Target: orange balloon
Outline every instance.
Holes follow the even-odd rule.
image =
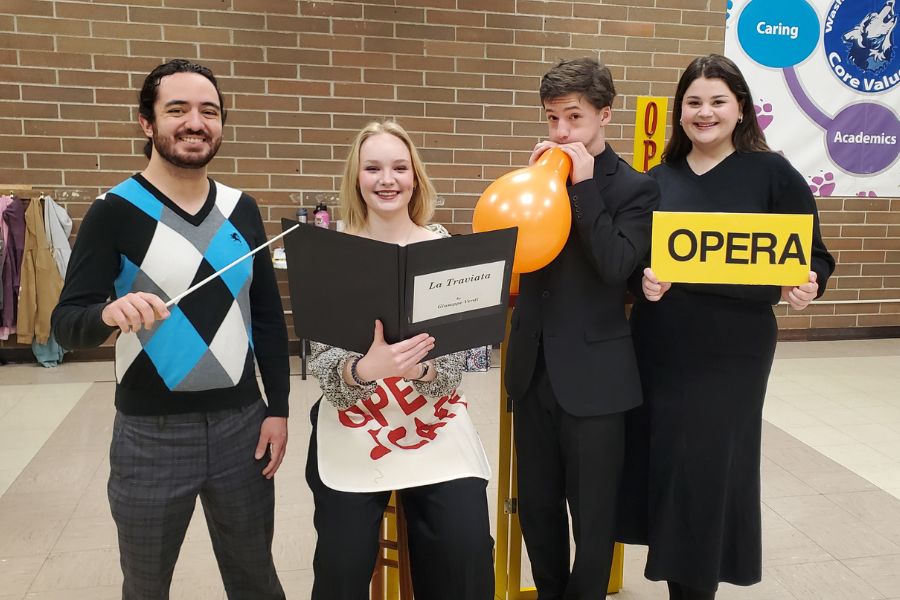
[[[531,166],[513,171],[500,177],[487,188],[476,204],[473,219],[473,231],[480,232],[501,229],[515,226],[519,228],[513,268],[513,273],[525,273],[535,271],[549,264],[559,253],[566,243],[571,228],[571,210],[565,182],[571,169],[571,160],[560,148],[550,148]]]

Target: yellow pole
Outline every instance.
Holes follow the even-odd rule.
[[[397,600],[400,598],[399,573],[400,569],[399,552],[394,549],[385,549],[386,557],[396,561],[397,568],[385,568],[385,600]],[[397,528],[397,515],[396,511],[391,511],[385,520],[385,539],[392,540],[399,540]],[[396,492],[393,492],[388,505],[396,507]]]
[[[534,588],[521,589],[521,572],[522,538],[517,509],[517,501],[516,460],[514,448],[514,434],[512,424],[512,407],[503,382],[512,308],[507,310],[506,334],[501,349],[501,358],[499,396],[499,441],[498,482],[495,581],[495,599],[500,600],[535,600],[538,594]]]
[[[510,522],[508,501],[512,499],[510,484],[513,470],[512,433],[510,414],[507,406],[508,400],[503,382],[507,344],[509,338],[511,309],[507,309],[507,316],[504,340],[501,346],[500,382],[499,391],[499,442],[497,506],[495,568],[495,600],[507,600],[509,585],[510,533]]]

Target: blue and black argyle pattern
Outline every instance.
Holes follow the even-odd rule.
[[[134,377],[157,379],[153,384],[161,390],[186,392],[235,386],[253,364],[249,289],[252,281],[253,257],[242,261],[170,307],[171,316],[149,331],[121,335],[117,341],[116,366],[118,380],[126,386]],[[123,182],[108,192],[106,198],[118,197],[129,203],[136,214],[130,215],[137,242],[134,247],[143,250],[130,255],[122,254],[119,274],[115,281],[116,297],[138,291],[152,292],[167,301],[249,252],[252,247],[231,219],[242,196],[242,192],[211,181],[211,197],[198,215],[188,215],[159,197],[160,193],[136,176]]]

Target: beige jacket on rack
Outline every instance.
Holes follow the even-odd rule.
[[[17,330],[18,343],[29,344],[34,340],[42,344],[47,343],[50,333],[50,319],[52,311],[59,299],[63,284],[63,279],[59,272],[45,228],[42,200],[36,199],[31,201],[25,213],[26,234],[19,296]]]

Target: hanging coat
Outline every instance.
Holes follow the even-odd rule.
[[[2,276],[0,283],[3,288],[3,304],[0,310],[0,340],[5,340],[16,331],[18,296],[20,284],[20,274],[24,249],[25,226],[24,219],[24,205],[19,199],[13,196],[1,196],[0,201],[0,231],[4,240],[4,250]]]
[[[6,234],[6,229],[2,217],[2,208],[0,208],[0,310],[2,310],[3,304],[3,298],[4,286],[2,285],[3,277],[3,271],[6,246],[8,242]],[[0,198],[0,202],[2,202],[3,198]]]
[[[34,338],[40,344],[47,343],[50,333],[50,322],[52,310],[58,302],[63,283],[45,229],[42,201],[38,199],[31,202],[25,214],[26,235],[18,305],[17,338],[19,343],[31,344]]]
[[[71,252],[69,239],[72,229],[72,220],[65,208],[61,206],[48,196],[43,196],[44,210],[44,219],[46,234],[61,277],[65,279],[67,266]]]

